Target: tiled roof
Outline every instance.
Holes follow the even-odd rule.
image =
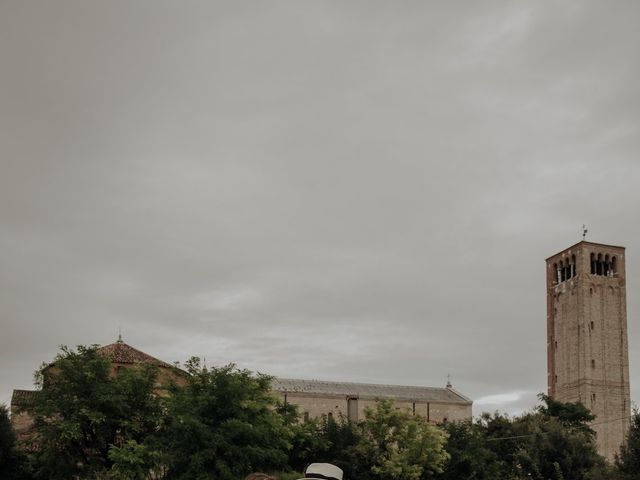
[[[471,400],[458,392],[451,388],[443,388],[412,386],[390,385],[356,383],[278,378],[274,378],[272,382],[273,390],[284,393],[302,393],[316,395],[341,395],[372,399],[392,399],[410,401],[437,402],[465,404],[472,404]]]
[[[11,403],[12,406],[19,406],[23,405],[39,393],[35,390],[24,390],[14,389],[12,394]]]
[[[173,368],[173,366],[132,347],[120,340],[115,343],[97,348],[98,353],[107,357],[114,363],[134,364],[139,363],[151,363],[156,364],[162,367]]]

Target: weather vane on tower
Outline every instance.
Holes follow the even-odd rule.
[[[582,228],[582,232],[583,242],[585,239],[586,235],[588,231],[588,230],[585,224],[583,224]]]

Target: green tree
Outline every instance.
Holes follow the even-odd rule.
[[[597,453],[595,434],[588,424],[596,417],[579,402],[559,402],[545,395],[539,395],[543,403],[533,413],[524,415],[515,421],[516,432],[525,435],[515,459],[516,463],[532,475],[533,479],[572,480],[581,480],[587,477],[590,473],[602,468],[606,461]]]
[[[622,477],[626,480],[640,480],[640,412],[636,409],[633,413],[630,426],[625,445],[621,446],[620,452],[615,461],[616,466]]]
[[[113,463],[109,472],[109,476],[115,480],[125,479],[130,480],[148,480],[165,478],[166,469],[161,451],[157,447],[156,442],[149,442],[149,444],[140,444],[134,440],[127,440],[124,444],[118,447],[112,447],[109,451],[109,458]]]
[[[26,478],[25,458],[21,451],[18,450],[16,444],[16,437],[12,427],[7,408],[4,404],[0,404],[0,471],[3,479],[10,480],[16,480]]]
[[[520,447],[514,458],[515,464],[521,466],[522,470],[536,480],[583,480],[589,472],[604,465],[604,459],[597,453],[594,435],[581,425],[570,427],[559,418],[551,417],[538,413],[523,416],[516,420],[516,425],[522,434],[528,435],[520,441]]]
[[[202,366],[198,358],[192,358],[186,366],[190,376],[184,388],[174,388],[168,402],[168,418],[163,433],[165,451],[169,453],[167,478],[197,480],[202,479],[237,480],[252,471],[268,471],[286,467],[292,432],[276,409],[276,400],[271,394],[271,378],[260,374],[256,375],[247,370],[239,370],[234,365],[208,369]]]
[[[362,424],[363,435],[358,448],[360,453],[371,464],[369,477],[380,479],[415,480],[430,478],[441,471],[449,456],[445,450],[446,434],[441,430],[429,424],[420,416],[413,416],[406,411],[395,408],[393,401],[386,400],[377,402],[376,407],[365,409],[365,418]]]
[[[499,414],[483,414],[477,421],[446,425],[442,427],[449,433],[446,449],[451,456],[440,479],[468,479],[501,478],[513,480],[596,480],[613,478],[611,469],[597,452],[595,442],[595,434],[588,424],[595,418],[581,403],[562,403],[541,394],[542,404],[533,411],[514,418]]]
[[[315,461],[333,463],[339,467],[344,471],[346,478],[368,478],[371,466],[368,458],[359,454],[359,447],[363,441],[364,430],[363,428],[364,424],[349,420],[342,415],[338,415],[338,417],[322,416],[319,423],[321,438],[325,439],[327,443],[327,448],[317,457],[312,458]]]
[[[546,418],[555,418],[571,430],[575,429],[584,431],[593,437],[595,433],[588,424],[597,418],[580,402],[560,402],[545,394],[541,394],[537,396],[542,400],[543,404],[538,407],[538,411]]]
[[[501,463],[506,470],[502,472],[505,477],[512,476],[515,463],[515,456],[522,447],[523,435],[526,436],[529,432],[523,430],[522,426],[514,419],[505,414],[494,412],[493,414],[483,413],[476,423],[476,427],[484,430],[486,438],[486,445],[491,451],[495,453]]]
[[[141,444],[154,436],[160,424],[162,411],[159,398],[152,393],[157,375],[157,368],[152,365],[126,369],[115,375],[110,360],[96,352],[96,346],[78,346],[76,352],[64,346],[51,365],[44,365],[36,374],[37,382],[42,388],[27,407],[35,422],[35,428],[33,461],[37,478],[55,479],[68,479],[73,477],[88,478],[101,475],[110,470],[114,461],[108,456],[110,449],[122,447],[130,439]]]
[[[310,462],[330,462],[343,469],[346,478],[361,478],[415,480],[431,478],[435,472],[440,471],[447,455],[443,447],[446,435],[436,427],[428,424],[423,418],[395,408],[392,400],[376,402],[375,408],[365,408],[365,419],[360,422],[349,421],[341,415],[336,418],[324,416],[300,423],[295,407],[287,407],[287,417],[293,424],[294,438],[290,456],[290,464],[294,469],[301,470]]]
[[[306,466],[310,463],[310,459],[317,461],[324,461],[326,454],[330,447],[329,441],[321,427],[321,419],[316,418],[301,422],[297,405],[288,404],[279,404],[276,411],[280,414],[286,427],[291,431],[291,447],[289,451],[288,466],[295,471],[303,471]]]
[[[328,462],[340,467],[344,472],[346,478],[362,478],[368,476],[371,466],[367,459],[358,453],[358,449],[362,436],[362,425],[355,422],[350,421],[340,414],[337,419],[326,415],[292,425],[294,435],[290,452],[289,464],[294,470],[303,471],[306,465],[312,462]]]
[[[450,422],[440,426],[448,435],[445,450],[449,453],[450,457],[444,467],[444,471],[438,478],[444,480],[490,480],[504,478],[508,478],[509,464],[499,457],[498,453],[491,448],[498,445],[490,445],[488,441],[489,435],[486,420],[491,420],[490,416],[475,422],[470,420],[458,422]]]

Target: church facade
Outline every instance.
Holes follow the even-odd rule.
[[[448,383],[445,388],[372,384],[310,380],[275,378],[272,384],[273,391],[279,396],[282,402],[296,405],[305,419],[325,415],[332,417],[340,416],[355,421],[363,419],[365,408],[374,406],[377,400],[394,399],[395,407],[421,416],[431,423],[442,423],[472,419],[472,400],[457,391]]]
[[[393,399],[397,408],[404,409],[412,413],[421,415],[432,423],[471,419],[472,401],[452,388],[450,384],[443,388],[371,384],[274,378],[272,382],[273,395],[283,402],[297,406],[303,421],[324,415],[336,418],[340,417],[356,421],[364,418],[365,407],[373,406],[378,399]],[[99,348],[97,352],[112,360],[112,375],[117,375],[121,369],[147,363],[153,363],[159,366],[159,374],[156,386],[156,394],[165,395],[167,386],[173,382],[182,385],[186,384],[188,374],[172,365],[151,356],[125,343],[120,338],[117,342]],[[37,395],[37,391],[25,390],[14,390],[11,401],[12,424],[19,438],[27,438],[32,430],[33,422],[23,407],[33,395]],[[55,375],[55,363],[48,366]]]

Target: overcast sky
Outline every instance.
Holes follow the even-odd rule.
[[[632,398],[639,403],[640,206],[640,3],[632,1],[484,2],[293,1],[3,1],[0,11],[0,402],[8,402],[13,388],[31,388],[33,370],[56,355],[58,346],[114,342],[121,328],[125,342],[169,362],[199,355],[213,366],[229,363],[279,376],[444,387],[449,373],[454,387],[475,400],[474,411],[519,412],[536,404],[535,394],[546,390],[546,347],[545,258],[580,240],[582,223],[589,225],[588,240],[626,246]]]

